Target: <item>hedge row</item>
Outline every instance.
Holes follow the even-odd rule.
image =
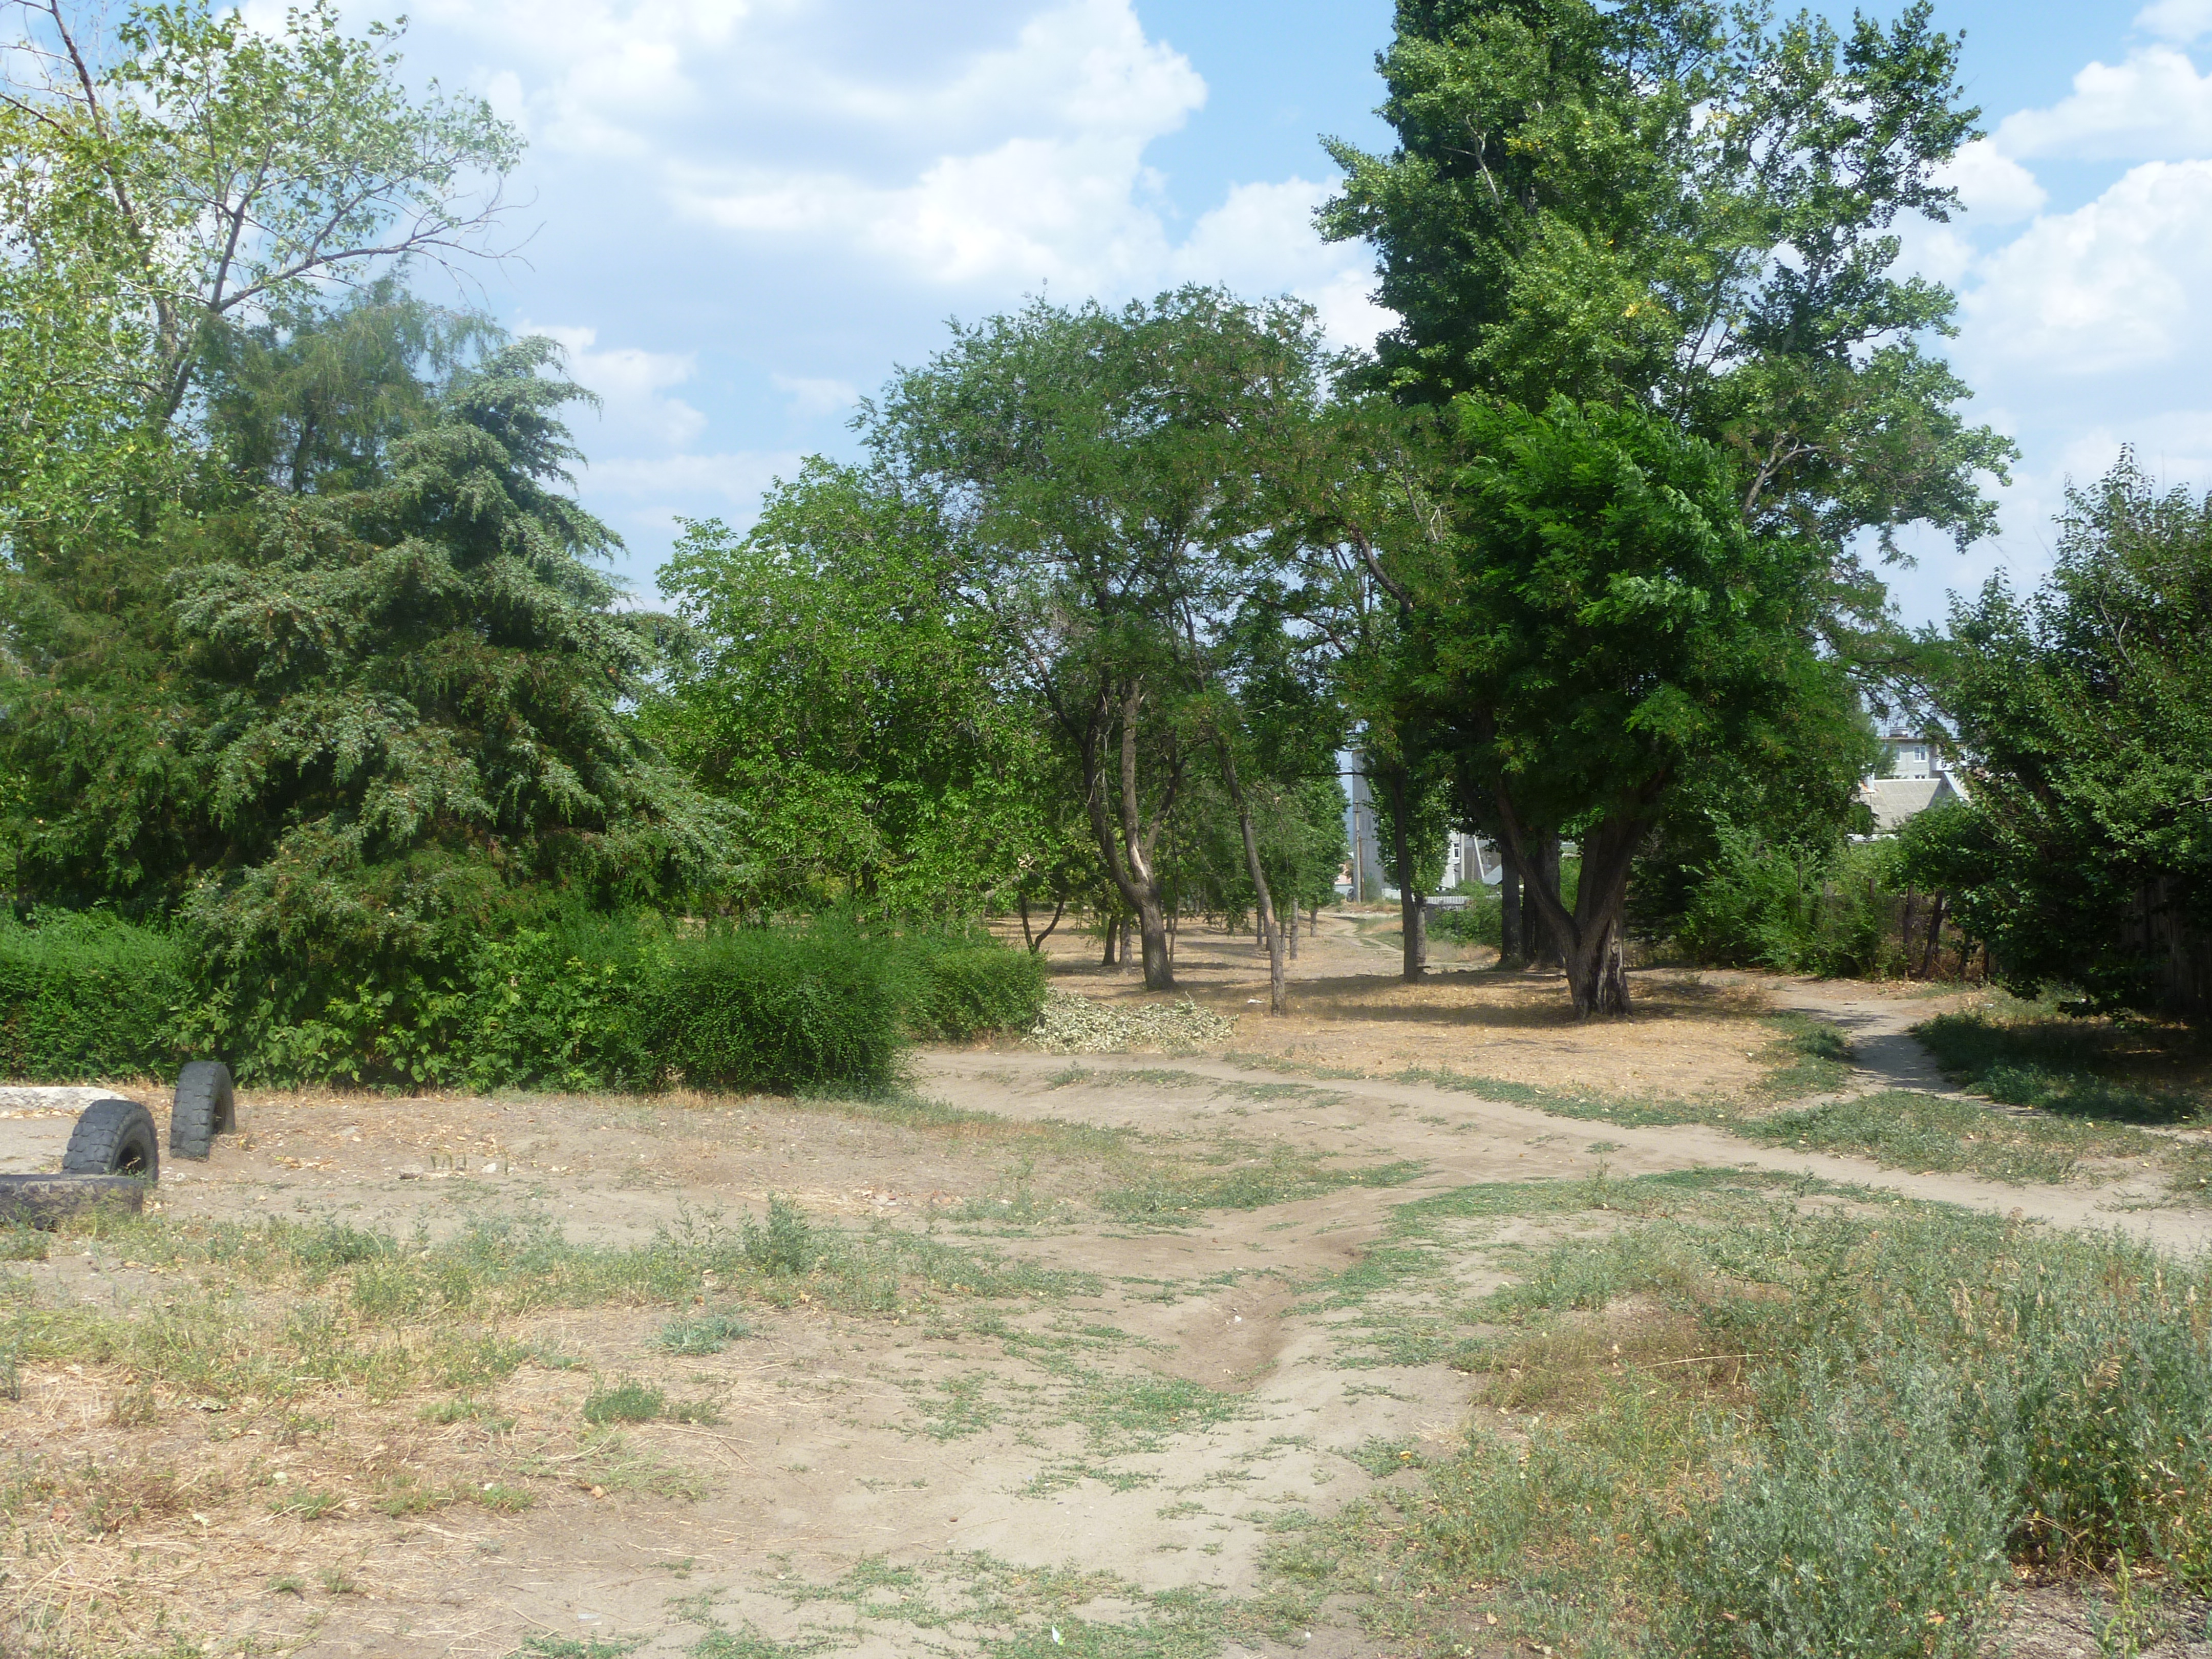
[[[102,915],[46,915],[35,927],[0,923],[0,1076],[34,1082],[74,1082],[167,1073],[179,1058],[172,1013],[189,996],[182,951],[168,935]]]
[[[1044,1000],[1042,963],[981,936],[872,934],[835,922],[799,928],[699,928],[648,916],[565,918],[486,943],[443,984],[362,988],[305,1017],[277,1021],[230,987],[195,984],[188,950],[167,934],[110,919],[52,916],[0,928],[0,1074],[46,1081],[166,1072],[188,1054],[220,1054],[248,1082],[336,1081],[578,1089],[696,1087],[784,1091],[825,1084],[877,1087],[894,1080],[908,1039],[953,1039],[1033,1024]]]

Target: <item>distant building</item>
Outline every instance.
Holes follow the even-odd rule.
[[[1887,755],[1887,775],[1872,776],[1862,781],[1857,795],[1872,810],[1875,836],[1890,836],[1921,811],[1944,800],[1969,799],[1967,782],[1944,761],[1942,733],[1893,728],[1878,734]]]
[[[1893,729],[1881,734],[1879,739],[1887,751],[1888,777],[1898,780],[1927,779],[1945,776],[1948,769],[1942,753],[1942,739],[1939,734]]]
[[[1905,822],[1940,801],[1969,799],[1966,781],[1954,775],[1944,774],[1933,776],[1869,779],[1861,785],[1858,794],[1873,812],[1875,836],[1893,836]]]

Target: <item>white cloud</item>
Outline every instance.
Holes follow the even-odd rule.
[[[2005,156],[2063,155],[2069,159],[2179,159],[2201,155],[2212,147],[2212,76],[2199,76],[2187,55],[2170,46],[2154,46],[2133,52],[2118,66],[2094,61],[2075,75],[2072,94],[2049,109],[2020,111],[2005,118],[1994,134],[1995,148]]]
[[[798,452],[745,451],[712,454],[680,454],[594,461],[589,466],[589,483],[594,492],[623,496],[635,502],[714,501],[738,508],[749,518],[763,491],[777,478],[795,476],[804,459]]]
[[[691,378],[696,370],[696,355],[659,353],[629,348],[595,349],[597,330],[589,327],[524,325],[519,331],[543,335],[558,341],[568,355],[569,373],[602,399],[601,419],[612,435],[681,447],[696,438],[705,426],[705,416],[690,404],[662,394]]]
[[[771,382],[777,389],[789,394],[791,413],[799,418],[811,418],[831,414],[856,404],[860,395],[856,386],[839,379],[786,375],[781,373],[771,374]]]
[[[2157,0],[2147,6],[2135,17],[2134,27],[2160,38],[2185,45],[2212,30],[2212,0]]]
[[[2148,163],[2131,169],[2100,198],[2073,212],[2041,218],[1985,263],[1984,281],[1964,301],[1978,352],[2065,374],[2104,374],[2190,360],[2212,347],[2212,161]]]
[[[1127,0],[1078,0],[1029,21],[1012,46],[981,54],[948,82],[921,88],[854,78],[825,89],[826,101],[891,136],[965,131],[971,149],[910,149],[906,176],[884,179],[871,170],[789,165],[760,156],[719,165],[690,160],[672,169],[672,191],[679,207],[727,229],[776,238],[856,245],[871,257],[936,283],[1114,287],[1164,260],[1168,245],[1157,204],[1160,180],[1141,159],[1147,144],[1179,127],[1205,100],[1205,84],[1183,56],[1148,40]]]
[[[1996,148],[1991,141],[1983,137],[1963,146],[1948,163],[1938,170],[1938,182],[1958,191],[1962,206],[1980,223],[2003,224],[2030,217],[2044,207],[2048,195],[2029,170]]]

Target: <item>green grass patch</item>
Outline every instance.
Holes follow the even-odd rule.
[[[1850,1048],[1844,1033],[1832,1024],[1798,1012],[1784,1012],[1763,1017],[1761,1023],[1778,1033],[1761,1057],[1769,1069],[1755,1087],[1758,1093],[1771,1098],[1787,1099],[1838,1091],[1848,1085],[1850,1076]]]
[[[1616,1123],[1629,1127],[1667,1127],[1687,1123],[1729,1123],[1736,1114],[1727,1105],[1647,1097],[1611,1097],[1460,1073],[1448,1067],[1407,1067],[1392,1074],[1390,1080],[1480,1096],[1486,1099],[1531,1107],[1553,1115]]]
[[[1980,1011],[1937,1016],[1913,1029],[1948,1077],[1996,1101],[2074,1118],[2149,1125],[2212,1123],[2212,1094],[2173,1078],[2176,1062],[2203,1058],[2199,1041],[2178,1029],[2045,1014],[2011,1018]]]
[[[711,1274],[721,1294],[771,1307],[808,1304],[861,1316],[976,1309],[1097,1293],[1098,1279],[887,1224],[854,1232],[805,1224],[803,1244],[787,1222],[779,1243],[774,1222],[733,1227],[714,1216],[684,1215],[641,1245],[617,1246],[570,1241],[545,1214],[477,1216],[442,1240],[325,1222],[210,1223],[147,1217],[100,1221],[88,1235],[147,1265],[183,1269],[160,1305],[117,1308],[85,1301],[43,1301],[27,1274],[0,1275],[0,1323],[9,1362],[107,1363],[129,1368],[142,1380],[222,1403],[250,1397],[277,1406],[331,1385],[356,1386],[377,1401],[431,1387],[465,1395],[490,1387],[526,1364],[562,1369],[574,1363],[506,1333],[507,1322],[548,1310],[607,1304],[689,1304]]]
[[[1489,1328],[1474,1353],[1491,1401],[1512,1415],[1510,1433],[1474,1433],[1462,1450],[1280,1546],[1269,1560],[1279,1580],[1308,1591],[1364,1592],[1369,1631],[1397,1650],[1446,1650],[1471,1626],[1504,1641],[1582,1653],[1868,1655],[1878,1659],[1979,1655],[2014,1572],[2105,1572],[2124,1563],[2189,1595],[2212,1584],[2212,1273],[2114,1237],[2057,1235],[1936,1206],[1889,1200],[1871,1216],[1828,1204],[1784,1203],[1726,1182],[1661,1192],[1638,1182],[1613,1183],[1605,1215],[1533,1253],[1516,1281],[1467,1308]],[[1495,1213],[1503,1198],[1476,1190],[1456,1206]]]
[[[1905,1091],[1885,1091],[1741,1122],[1736,1133],[1772,1146],[1869,1156],[1889,1166],[1923,1171],[1966,1172],[2014,1184],[2063,1182],[2073,1176],[2085,1158],[2160,1158],[2169,1150],[2165,1140],[2133,1128],[2081,1120],[2002,1113],[1970,1101]]]

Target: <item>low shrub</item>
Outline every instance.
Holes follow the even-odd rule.
[[[219,1054],[250,1085],[325,1081],[591,1091],[690,1086],[782,1092],[824,1085],[875,1089],[894,1083],[903,1042],[1033,1027],[1046,1000],[1043,963],[980,933],[869,934],[842,919],[781,927],[696,927],[646,914],[552,914],[485,940],[439,985],[329,997],[310,1013],[278,1018],[263,1003],[241,1012],[234,987],[194,981],[186,939],[104,916],[57,914],[0,925],[0,1072],[54,1082],[170,1071],[187,1054]]]
[[[1464,944],[1485,945],[1502,948],[1502,906],[1497,890],[1480,885],[1468,894],[1466,904],[1449,908],[1431,908],[1425,920],[1425,930],[1430,937]]]
[[[1044,1006],[1048,975],[1042,957],[1004,946],[990,938],[923,936],[907,943],[903,954],[909,966],[902,997],[908,1030],[920,1040],[963,1040],[988,1030],[1025,1031],[1035,1024]]]
[[[96,913],[39,912],[29,923],[0,921],[0,1075],[38,1082],[82,1082],[91,1079],[167,1073],[184,1057],[177,1041],[174,1014],[188,996],[185,951],[177,940],[162,932]]]
[[[1753,966],[1830,976],[1871,977],[1902,972],[1906,959],[1895,842],[1854,843],[1840,839],[1827,848],[1804,848],[1769,843],[1724,823],[1717,825],[1719,849],[1713,864],[1699,871],[1678,933],[1679,942],[1697,959],[1722,965]]]
[[[781,1092],[830,1082],[877,1088],[896,1081],[901,1046],[900,976],[894,955],[848,925],[826,924],[806,929],[738,928],[675,940],[636,988],[636,1030],[656,1064],[655,1081],[679,1077],[689,1086]]]

